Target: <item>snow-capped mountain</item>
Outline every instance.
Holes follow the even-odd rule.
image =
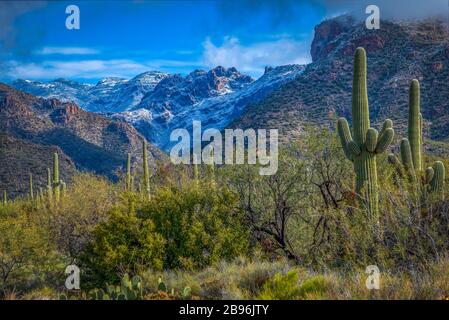
[[[153,71],[143,73],[129,80],[120,78],[110,77],[101,80],[95,85],[86,84],[60,79],[48,82],[41,82],[25,80],[16,80],[10,84],[17,89],[39,96],[47,98],[51,97],[64,101],[73,101],[86,110],[105,114],[111,117],[125,120],[131,123],[152,142],[167,151],[171,145],[169,139],[171,131],[177,128],[183,128],[190,129],[193,120],[201,120],[204,129],[213,127],[220,130],[240,115],[242,111],[248,104],[257,102],[286,82],[294,78],[303,72],[305,66],[295,65],[288,65],[274,68],[266,68],[265,74],[257,80],[241,73],[234,68],[217,67],[208,71],[196,70],[185,76],[177,74],[169,74]]]
[[[92,95],[90,94],[90,90],[93,86],[89,84],[81,83],[60,78],[49,82],[42,82],[19,79],[9,84],[16,89],[41,97],[48,98],[55,98],[65,102],[71,101],[83,106],[87,105],[92,99]]]
[[[177,128],[183,128],[190,131],[194,120],[202,121],[202,129],[213,128],[220,130],[239,116],[247,105],[258,102],[285,83],[295,78],[303,72],[305,67],[301,65],[287,65],[274,68],[267,68],[263,76],[254,81],[235,82],[230,81],[226,84],[221,83],[218,90],[208,90],[208,96],[201,95],[202,89],[188,79],[192,74],[185,79],[183,86],[173,88],[174,79],[166,78],[158,84],[154,91],[149,93],[134,110],[112,115],[112,117],[123,119],[131,123],[150,140],[164,150],[168,151],[173,144],[170,140],[170,132]],[[202,76],[209,77],[202,72]],[[165,81],[170,82],[166,86]]]
[[[141,99],[149,92],[153,90],[158,83],[169,75],[156,71],[150,71],[138,75],[130,80],[114,77],[110,77],[102,79],[95,85],[81,83],[62,79],[58,79],[48,82],[42,82],[18,79],[10,84],[15,88],[34,95],[46,98],[56,98],[64,102],[75,102],[87,111],[103,113],[116,112],[121,112],[131,109],[140,103]]]

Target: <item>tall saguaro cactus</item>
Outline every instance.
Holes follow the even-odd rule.
[[[409,97],[409,106],[408,129],[408,133],[409,141],[410,145],[411,157],[413,164],[414,169],[417,174],[421,174],[422,168],[422,116],[420,112],[420,92],[419,83],[416,79],[411,82],[410,86]]]
[[[352,116],[353,120],[352,135],[351,134],[347,120],[344,118],[340,118],[337,123],[337,127],[343,149],[347,158],[353,162],[356,179],[356,191],[361,197],[366,206],[369,211],[374,222],[378,223],[378,182],[376,162],[376,156],[381,153],[385,152],[393,140],[394,134],[391,120],[385,120],[380,135],[376,129],[370,127],[369,111],[366,78],[366,51],[362,48],[357,48],[355,53],[352,98]]]
[[[149,201],[151,196],[150,191],[150,180],[149,176],[148,157],[148,152],[147,148],[148,148],[146,140],[143,140],[143,167],[144,179],[143,184],[145,196],[146,197],[147,197]]]
[[[408,137],[401,140],[400,148],[401,162],[409,176],[415,185],[417,190],[421,192],[421,199],[425,200],[427,193],[442,192],[445,176],[445,169],[444,165],[441,161],[437,161],[423,172],[423,142],[422,125],[423,127],[422,115],[420,111],[420,88],[419,81],[415,79],[410,82],[409,101],[408,132]],[[389,154],[389,161],[395,165],[399,162],[394,154]]]
[[[59,169],[59,165],[58,154],[56,153],[54,153],[53,170],[53,184],[52,182],[54,197],[55,195],[55,201],[58,202],[59,202],[60,196],[60,188]]]

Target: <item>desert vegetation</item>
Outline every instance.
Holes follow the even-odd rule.
[[[117,183],[89,173],[78,173],[69,184],[61,180],[57,152],[47,172],[30,174],[28,196],[9,198],[4,191],[0,212],[0,296],[4,299],[366,299],[445,299],[449,293],[449,202],[445,171],[449,163],[447,159],[437,159],[424,153],[423,126],[419,108],[419,82],[411,81],[408,113],[401,116],[409,119],[408,138],[395,136],[393,122],[387,119],[379,132],[370,126],[366,81],[366,56],[363,49],[358,49],[355,54],[352,115],[352,130],[344,117],[336,121],[336,130],[309,125],[304,128],[300,139],[284,144],[280,150],[278,172],[271,176],[261,176],[256,165],[174,165],[162,161],[149,168],[146,141],[142,145],[143,166],[139,167],[132,163],[132,154],[119,170],[122,177]],[[76,264],[81,270],[81,290],[65,289],[65,267]],[[365,268],[374,264],[381,270],[379,290],[367,290]],[[47,185],[34,185],[36,174],[47,175]],[[401,160],[387,151],[391,146],[400,145]]]

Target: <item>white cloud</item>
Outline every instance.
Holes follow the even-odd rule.
[[[69,61],[55,60],[48,60],[37,63],[25,63],[17,61],[7,61],[3,67],[6,76],[11,79],[20,78],[34,80],[46,80],[58,78],[74,78],[95,79],[107,77],[113,77],[130,78],[147,71],[152,70],[161,70],[173,68],[174,70],[185,69],[189,72],[198,66],[198,62],[179,61],[175,60],[154,60],[142,62],[138,62],[127,59],[99,60],[94,59],[90,60]]]
[[[112,76],[119,77],[130,77],[142,72],[149,70],[147,65],[128,60],[120,59],[122,60],[93,60],[71,61],[44,61],[41,63],[20,63],[16,61],[9,62],[6,69],[9,77],[13,78],[36,79],[52,79],[60,77],[67,78],[79,78],[92,79]]]
[[[208,37],[204,43],[203,64],[209,67],[214,67],[220,65],[226,67],[235,67],[240,71],[249,73],[257,77],[262,74],[265,66],[276,66],[290,64],[306,64],[310,62],[309,46],[307,41],[300,41],[289,38],[282,38],[278,40],[257,43],[249,45],[242,45],[236,37],[225,37],[223,44],[219,46],[215,45]]]
[[[101,53],[97,50],[92,48],[80,47],[43,47],[43,48],[35,52],[38,54],[43,55],[57,55],[55,54],[64,55],[88,55],[97,54]]]

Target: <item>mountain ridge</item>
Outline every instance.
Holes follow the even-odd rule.
[[[114,119],[110,119],[98,114],[88,112],[71,102],[62,102],[56,99],[44,99],[17,90],[4,84],[0,83],[0,133],[4,137],[3,141],[5,147],[0,158],[0,166],[9,170],[0,174],[0,188],[6,186],[9,192],[25,193],[27,184],[23,179],[28,179],[28,168],[39,168],[52,167],[47,156],[53,152],[60,153],[62,161],[68,160],[71,164],[67,166],[67,181],[76,170],[87,171],[106,176],[114,180],[118,178],[116,171],[126,163],[127,153],[131,153],[135,163],[141,162],[142,146],[143,137],[128,123]],[[155,159],[164,158],[163,154],[155,147],[150,144],[149,149],[150,162],[154,167]],[[47,173],[40,170],[32,173],[38,176],[35,180],[42,182]],[[24,145],[25,150],[20,150],[14,147],[12,140]],[[31,150],[42,150],[41,157]],[[14,152],[16,156],[16,162],[12,161]],[[10,189],[13,184],[19,188]],[[28,161],[27,166],[21,164]],[[20,159],[17,154],[21,154]]]
[[[315,28],[315,35],[311,48],[313,62],[308,65],[303,73],[266,97],[263,101],[248,106],[242,115],[232,123],[231,127],[248,128],[278,128],[281,132],[282,139],[287,141],[294,137],[300,137],[305,122],[334,128],[336,118],[343,116],[351,120],[352,57],[356,48],[360,46],[366,48],[368,61],[368,91],[370,106],[370,115],[373,122],[378,124],[386,118],[392,118],[398,138],[403,132],[406,124],[408,101],[408,89],[410,81],[416,78],[421,82],[421,100],[426,136],[436,140],[449,140],[449,88],[447,84],[449,77],[449,31],[445,22],[437,19],[409,22],[397,22],[381,21],[381,28],[377,30],[369,30],[360,22],[344,16],[324,21]]]

